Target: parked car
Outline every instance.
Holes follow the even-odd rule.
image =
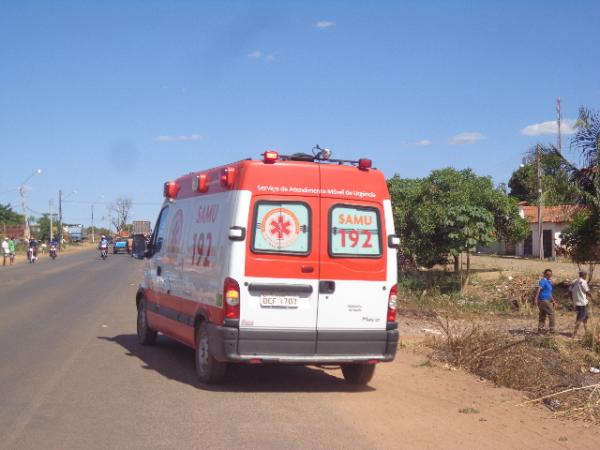
[[[116,238],[113,243],[113,252],[114,254],[121,253],[129,253],[129,249],[128,240],[127,238]]]
[[[367,384],[374,374],[375,363],[394,360],[398,341],[396,316],[398,239],[395,235],[391,201],[383,173],[371,167],[371,160],[332,160],[322,154],[281,156],[274,152],[265,152],[262,160],[247,160],[212,169],[188,174],[164,185],[164,200],[147,253],[149,258],[143,280],[136,295],[138,339],[145,345],[154,343],[159,331],[195,349],[196,373],[203,383],[221,382],[228,363],[330,365],[340,365],[345,379],[354,384]]]

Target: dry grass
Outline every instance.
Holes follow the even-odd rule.
[[[600,383],[600,376],[588,373],[589,366],[599,364],[598,342],[591,333],[581,342],[567,340],[553,336],[542,336],[531,334],[513,336],[503,330],[484,327],[479,323],[467,325],[462,322],[453,322],[448,319],[438,319],[440,326],[444,333],[442,337],[432,338],[430,344],[434,349],[435,358],[483,377],[499,385],[527,392],[532,398],[542,401],[556,413],[596,421],[600,420],[600,387],[593,384]],[[553,395],[562,391],[567,391],[558,395]]]

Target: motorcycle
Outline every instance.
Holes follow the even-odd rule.
[[[100,255],[103,260],[105,260],[107,258],[108,254],[108,248],[106,247],[101,247],[100,250]]]
[[[28,259],[29,263],[35,263],[35,262],[37,259],[37,257],[35,249],[33,247],[29,247],[31,248],[28,248]]]
[[[54,260],[57,256],[57,254],[56,247],[52,246],[51,245],[49,252],[49,256]]]

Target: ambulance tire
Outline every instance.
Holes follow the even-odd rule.
[[[344,378],[348,383],[356,385],[367,385],[372,378],[374,374],[375,368],[375,364],[345,364],[341,366],[341,367]]]
[[[139,303],[138,307],[137,322],[137,332],[139,343],[142,345],[147,346],[155,344],[157,337],[157,332],[150,328],[147,320],[146,309],[146,302],[144,298],[142,298]]]
[[[218,361],[209,353],[209,335],[206,323],[203,320],[199,325],[196,331],[196,343],[195,354],[196,372],[200,381],[205,384],[217,384],[221,382],[225,375],[227,367],[227,363]]]

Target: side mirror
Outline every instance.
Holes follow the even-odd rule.
[[[148,243],[144,251],[144,257],[147,258],[151,258],[153,255],[153,247],[152,243]]]
[[[388,247],[391,248],[399,248],[400,246],[400,239],[398,236],[394,235],[389,235],[388,238]]]

